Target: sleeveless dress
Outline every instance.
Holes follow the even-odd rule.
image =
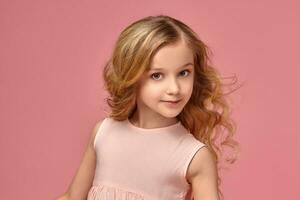
[[[94,147],[97,157],[95,174],[92,186],[88,193],[88,200],[190,200],[193,196],[191,186],[187,181],[186,174],[189,164],[197,151],[205,145],[196,139],[179,121],[175,124],[165,127],[160,128],[146,129],[135,126],[127,119],[123,121],[118,121],[107,117],[102,122],[96,134],[94,142]]]

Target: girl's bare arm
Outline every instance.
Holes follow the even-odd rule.
[[[91,188],[94,176],[96,164],[96,153],[93,146],[95,137],[98,130],[103,120],[100,120],[95,126],[92,132],[88,143],[83,157],[80,165],[67,191],[61,196],[56,199],[57,200],[86,200],[90,188]]]
[[[194,196],[194,200],[219,200],[218,188],[217,181],[217,167],[211,152],[210,151],[207,147],[202,147],[196,154],[192,160],[189,167],[188,168],[187,176],[189,180],[189,181],[192,185],[192,188]]]

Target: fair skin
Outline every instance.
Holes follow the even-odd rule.
[[[190,164],[188,168],[186,177],[188,182],[191,184],[192,189],[194,197],[194,200],[219,200],[219,198],[217,188],[217,170],[216,165],[211,152],[210,152],[208,148],[204,147],[202,147],[195,155]]]
[[[155,54],[151,63],[150,70],[145,72],[138,84],[137,97],[137,112],[135,112],[132,118],[132,123],[139,127],[146,128],[155,128],[168,126],[174,124],[178,121],[176,117],[182,110],[190,98],[192,93],[194,77],[193,56],[192,52],[182,41],[175,44],[168,45],[162,48]],[[175,101],[180,99],[180,102],[175,106],[169,106],[165,101]]]
[[[178,121],[176,117],[182,110],[190,98],[193,90],[194,73],[193,56],[192,51],[181,41],[175,44],[165,46],[156,53],[152,61],[150,71],[146,72],[140,81],[137,93],[137,109],[130,121],[137,126],[143,128],[155,128],[168,126],[174,124]],[[191,185],[193,192],[194,200],[219,200],[217,193],[217,173],[216,166],[211,153],[206,147],[202,147],[194,156],[188,167],[186,178]],[[96,132],[102,122],[101,120],[95,127],[92,133],[83,158],[79,168],[74,178],[66,193],[62,196],[55,200],[82,200],[86,199],[94,177],[94,173],[96,165],[96,154],[93,145]],[[172,101],[174,100],[180,100],[180,102],[171,106],[163,101]],[[159,71],[155,68],[161,68]]]

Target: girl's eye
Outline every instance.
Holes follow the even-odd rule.
[[[186,76],[191,72],[188,70],[183,70],[182,72],[188,72],[188,74]],[[183,73],[181,73],[181,74],[182,74]]]
[[[153,73],[151,76],[152,79],[157,80],[159,80],[157,78],[159,74],[160,76],[160,73]],[[154,78],[153,79],[153,77],[154,77]]]
[[[162,73],[153,73],[153,75],[152,73],[150,77],[155,80],[159,80],[159,78],[161,74]],[[181,73],[183,72],[187,72],[187,75],[183,75],[184,76],[188,76],[188,74],[191,72],[188,70],[184,70],[180,72],[181,75],[185,73]]]

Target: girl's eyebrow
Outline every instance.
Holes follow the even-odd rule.
[[[182,66],[178,68],[182,68],[190,65],[192,66],[195,64],[191,63],[187,63]],[[148,71],[150,71],[159,70],[157,71],[162,70],[163,70],[163,68],[153,68]]]

